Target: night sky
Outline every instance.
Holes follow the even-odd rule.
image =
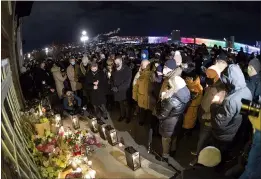
[[[25,41],[24,50],[27,51],[36,48],[41,48],[54,41],[63,43],[79,41],[82,29],[87,31],[89,36],[95,36],[100,33],[108,32],[121,27],[121,35],[154,36],[163,36],[170,35],[171,31],[175,29],[181,30],[181,36],[190,36],[194,35],[201,37],[216,39],[220,39],[234,35],[236,41],[251,44],[255,44],[255,40],[261,40],[261,7],[260,2],[140,2],[136,1],[130,2],[49,2],[47,1],[43,2],[35,1],[30,16],[24,18],[23,31],[23,37]]]

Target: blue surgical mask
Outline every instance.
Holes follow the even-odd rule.
[[[71,65],[75,65],[75,62],[71,62]]]

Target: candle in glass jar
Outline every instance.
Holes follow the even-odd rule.
[[[71,167],[72,165],[72,169],[75,170],[77,169],[78,165],[75,161],[73,161]]]
[[[84,179],[91,179],[91,176],[87,173],[84,177]]]
[[[89,173],[90,177],[93,179],[95,178],[96,172],[95,170],[90,170]]]
[[[87,163],[89,167],[90,166],[91,168],[92,164],[92,161],[89,160]]]

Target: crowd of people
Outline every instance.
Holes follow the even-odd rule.
[[[162,157],[155,157],[159,160],[168,162],[169,157],[173,157],[178,147],[180,138],[190,135],[198,122],[200,126],[199,137],[196,150],[190,152],[195,156],[195,160],[191,161],[190,165],[195,167],[199,165],[204,166],[202,172],[207,171],[206,168],[212,168],[217,166],[237,155],[233,150],[238,144],[242,149],[246,144],[253,143],[245,171],[239,179],[257,179],[261,177],[260,171],[257,166],[260,168],[260,117],[258,122],[249,121],[247,116],[241,116],[240,111],[242,104],[241,100],[245,99],[261,104],[261,74],[260,55],[253,54],[248,55],[241,49],[236,56],[229,48],[227,51],[216,45],[209,50],[204,43],[195,49],[185,46],[160,44],[156,46],[125,46],[112,47],[108,44],[98,48],[87,48],[83,55],[75,54],[68,54],[62,59],[49,59],[41,61],[32,61],[24,66],[21,70],[21,84],[25,99],[39,98],[47,91],[53,96],[57,96],[56,103],[63,105],[62,110],[69,114],[79,114],[83,106],[87,106],[88,113],[104,120],[109,118],[109,111],[118,103],[120,113],[119,122],[124,121],[129,124],[135,116],[139,118],[139,125],[143,126],[146,122],[149,123],[150,131],[149,135],[158,134],[162,136]],[[214,159],[208,164],[202,157],[204,150],[207,156],[211,152],[218,153],[223,158],[217,157],[218,163]],[[149,50],[149,59],[141,60],[141,53],[144,48]],[[216,172],[211,174],[213,178],[221,174]],[[150,151],[151,140],[147,146]]]

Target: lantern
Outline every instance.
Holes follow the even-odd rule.
[[[117,144],[118,143],[117,134],[116,130],[111,126],[109,125],[105,127],[105,129],[106,137],[109,143],[113,146]]]
[[[73,127],[75,130],[80,128],[79,120],[77,115],[73,115],[72,117],[71,115]]]
[[[57,127],[58,128],[62,126],[61,115],[60,114],[56,114],[55,117],[55,127]]]
[[[90,127],[92,131],[92,132],[97,133],[98,131],[98,125],[97,120],[94,116],[93,118],[91,118],[89,122],[90,122]]]
[[[125,153],[127,164],[130,168],[134,171],[141,167],[140,157],[139,152],[137,152],[134,148],[130,146],[130,147],[125,148]]]
[[[96,123],[98,123],[98,130],[101,138],[105,140],[106,140],[106,136],[105,131],[106,124],[101,120],[100,120]]]

